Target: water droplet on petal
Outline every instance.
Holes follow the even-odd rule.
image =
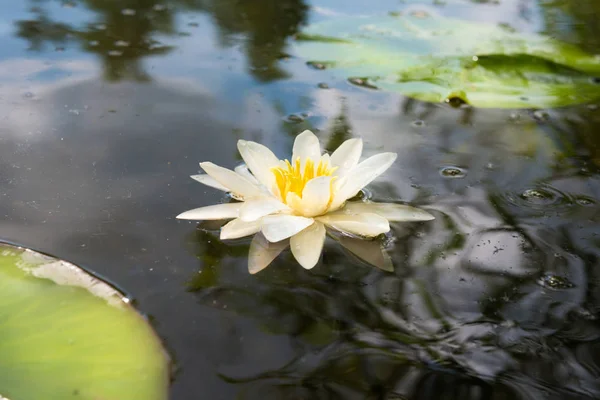
[[[466,176],[466,170],[462,168],[449,166],[450,167],[443,167],[440,171],[440,173],[443,177],[448,178],[462,178]]]
[[[563,289],[573,288],[575,285],[565,277],[560,276],[552,274],[544,274],[539,278],[537,282],[542,286],[547,288],[556,290]]]

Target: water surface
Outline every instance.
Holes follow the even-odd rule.
[[[394,94],[357,87],[328,71],[314,70],[290,53],[289,43],[303,24],[338,14],[372,14],[411,9],[482,22],[508,24],[520,32],[540,32],[577,45],[592,53],[600,53],[600,4],[595,0],[396,1],[282,0],[154,0],[33,0],[20,2],[0,0],[0,238],[78,263],[124,289],[149,318],[175,359],[172,399],[580,399],[600,397],[600,293],[599,288],[600,112],[594,103],[558,110],[482,110],[419,102]],[[240,162],[235,145],[237,139],[259,140],[282,157],[287,157],[295,135],[305,129],[313,129],[330,150],[349,137],[363,137],[367,155],[384,150],[398,152],[398,162],[367,192],[375,201],[405,201],[428,209],[437,216],[432,223],[395,224],[386,244],[397,270],[391,274],[366,266],[333,243],[328,243],[321,263],[311,271],[302,270],[287,252],[258,276],[247,275],[248,240],[222,243],[213,227],[173,219],[181,211],[226,200],[222,194],[188,179],[207,160],[232,168]]]

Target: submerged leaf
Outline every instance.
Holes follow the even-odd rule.
[[[0,245],[0,343],[0,395],[12,400],[59,400],[70,399],[93,400],[103,399],[118,400],[163,400],[167,398],[168,379],[168,358],[155,334],[145,320],[131,307],[123,296],[113,288],[71,264],[30,251],[4,245]]]
[[[437,16],[422,16],[414,14],[408,15],[398,14],[370,17],[338,17],[309,26],[296,40],[296,52],[311,63],[341,70],[352,83],[365,87],[392,90],[420,100],[436,102],[448,101],[454,104],[466,103],[478,107],[503,107],[512,108],[555,107],[592,101],[600,97],[600,57],[589,55],[573,45],[563,43],[542,35],[516,33],[500,26],[469,22]]]

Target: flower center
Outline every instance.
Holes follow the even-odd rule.
[[[306,158],[302,169],[300,158],[297,158],[293,164],[289,161],[285,159],[285,166],[275,167],[271,169],[275,176],[275,184],[279,191],[280,198],[285,204],[288,193],[294,193],[301,198],[304,188],[309,181],[317,177],[326,176],[331,176],[338,167],[331,167],[328,161],[321,160],[316,165],[311,158]]]

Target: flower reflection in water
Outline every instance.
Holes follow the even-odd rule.
[[[212,254],[214,269],[205,264],[202,273],[191,282],[191,290],[196,291],[202,303],[217,306],[226,304],[229,310],[254,318],[267,334],[291,336],[293,355],[286,365],[249,376],[221,369],[223,379],[243,386],[241,398],[372,399],[458,399],[545,398],[568,399],[593,398],[600,395],[598,356],[600,347],[594,340],[600,338],[600,328],[588,308],[586,258],[567,243],[568,232],[564,234],[564,243],[553,243],[543,228],[533,229],[515,224],[504,199],[487,195],[479,189],[470,189],[464,195],[447,198],[428,207],[437,217],[433,223],[406,226],[396,239],[390,255],[397,261],[395,273],[349,267],[346,258],[333,247],[327,251],[323,268],[310,273],[287,265],[289,258],[276,261],[277,267],[252,281],[237,282],[230,276],[206,280],[206,272],[224,273],[223,261],[227,257],[243,256],[245,244],[236,245],[231,252],[225,248],[209,250],[204,237],[197,242],[199,255]],[[570,285],[542,284],[548,275]]]

